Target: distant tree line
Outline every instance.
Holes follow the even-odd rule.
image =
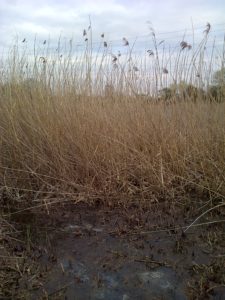
[[[213,77],[212,84],[208,86],[205,90],[201,88],[199,88],[191,84],[185,83],[187,82],[181,81],[182,82],[176,84],[172,84],[168,87],[161,89],[159,94],[159,98],[167,101],[175,99],[188,100],[196,101],[198,99],[208,100],[210,101],[221,102],[225,101],[225,67],[222,67],[221,69],[215,72]]]

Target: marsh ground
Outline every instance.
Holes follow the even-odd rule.
[[[194,199],[185,204],[177,202],[170,205],[163,203],[159,203],[152,205],[151,209],[137,207],[134,203],[127,208],[103,206],[80,204],[74,205],[70,203],[62,206],[53,207],[49,215],[46,210],[27,211],[12,214],[10,218],[11,229],[4,222],[5,233],[2,245],[1,266],[1,299],[124,299],[225,299],[225,253],[225,233],[223,220],[225,213],[223,208],[216,212],[210,213],[202,218],[198,223],[216,222],[211,224],[191,227],[186,233],[182,227],[190,224],[196,216],[196,209],[201,204]]]

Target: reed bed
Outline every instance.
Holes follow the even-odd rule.
[[[45,42],[46,50],[40,50],[35,43],[33,56],[29,55],[27,48],[16,45],[9,54],[9,59],[4,61],[0,87],[0,184],[3,202],[12,207],[16,205],[28,207],[58,203],[70,200],[92,203],[96,201],[112,205],[127,205],[135,199],[142,206],[162,201],[185,199],[191,193],[202,199],[207,195],[207,200],[225,199],[225,119],[224,84],[219,85],[220,93],[216,99],[209,91],[212,84],[214,65],[214,55],[218,55],[215,44],[206,65],[204,58],[210,28],[208,24],[202,40],[194,49],[184,40],[179,44],[180,49],[175,53],[160,51],[154,31],[152,35],[154,48],[146,50],[146,57],[137,57],[133,52],[133,47],[125,37],[123,40],[124,54],[114,53],[102,34],[98,51],[94,53],[91,39],[92,35],[91,31],[83,31],[85,47],[84,52],[77,54],[71,40],[66,48],[59,43],[56,53],[51,52]],[[224,54],[220,53],[221,67],[224,60]],[[169,96],[164,94],[168,88],[170,92]]]

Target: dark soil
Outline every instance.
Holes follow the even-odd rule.
[[[84,204],[75,205],[69,204],[52,209],[49,216],[46,211],[24,212],[11,215],[7,222],[2,220],[2,244],[0,258],[0,299],[65,299],[69,300],[104,299],[110,300],[151,299],[225,299],[225,228],[223,222],[214,223],[200,226],[193,226],[186,232],[180,227],[189,225],[205,208],[197,211],[195,205],[190,203],[186,206],[165,203],[156,205],[150,209],[141,209],[137,207],[119,208],[88,206]],[[219,212],[210,213],[198,222],[221,221],[225,218],[225,212],[222,207]]]

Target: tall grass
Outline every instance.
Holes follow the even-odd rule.
[[[186,195],[187,191],[197,192],[199,197],[207,194],[208,199],[225,198],[225,102],[212,102],[203,85],[209,85],[213,67],[213,58],[206,64],[202,62],[208,35],[207,31],[199,46],[194,49],[182,43],[176,55],[163,51],[159,54],[155,35],[153,33],[154,49],[147,52],[146,57],[136,57],[130,44],[125,43],[126,51],[123,55],[114,54],[105,42],[97,53],[93,52],[92,43],[85,33],[86,50],[77,56],[71,41],[65,51],[53,53],[47,47],[44,54],[35,43],[34,56],[30,56],[26,48],[14,47],[4,65],[0,88],[0,184],[9,205],[28,203],[33,206],[42,201],[48,202],[72,199],[90,202],[97,200],[102,202],[126,205],[135,198],[142,206],[166,199],[175,200]],[[171,82],[176,86],[175,91],[167,101],[160,95],[159,90],[168,86]],[[187,94],[183,93],[181,81],[186,84],[195,84],[197,89],[191,88]],[[144,75],[148,69],[149,77]],[[190,67],[184,68],[185,62]]]

